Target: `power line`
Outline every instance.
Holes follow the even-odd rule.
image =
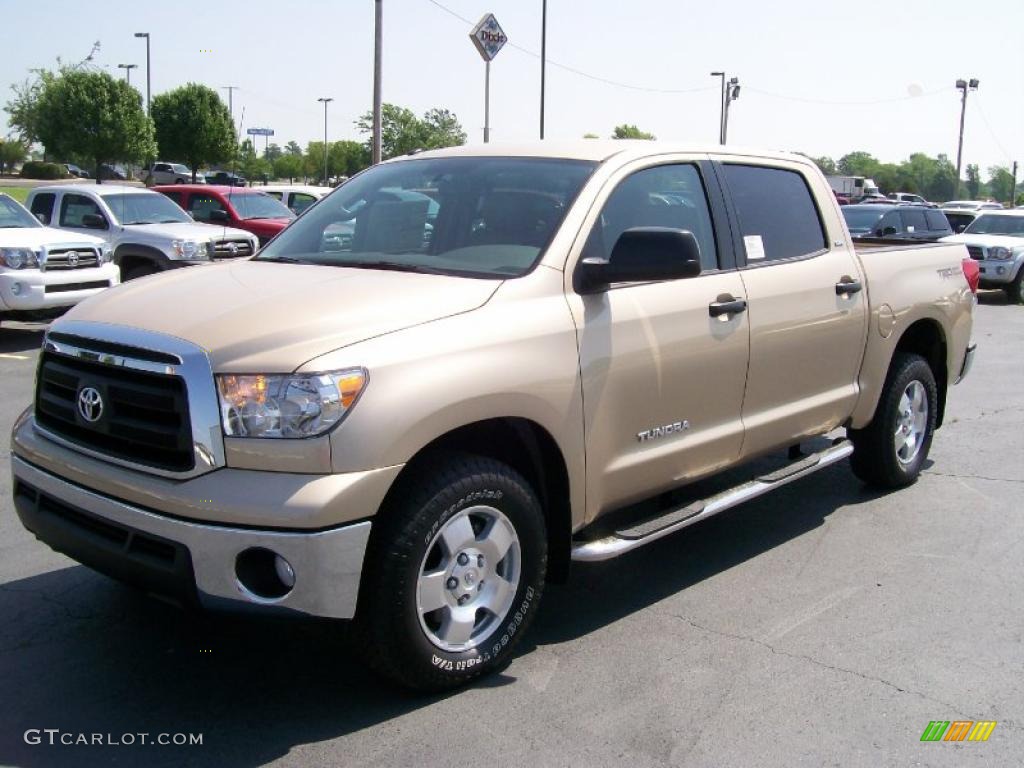
[[[976,105],[978,111],[981,116],[990,136],[995,144],[1003,154],[1007,161],[1013,162],[1013,158],[999,140],[982,106],[980,98],[976,95],[973,103]]]

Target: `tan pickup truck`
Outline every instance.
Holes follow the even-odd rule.
[[[978,273],[963,245],[943,244],[854,248],[827,181],[808,160],[794,155],[640,142],[581,141],[504,147],[489,145],[420,153],[372,167],[318,202],[253,258],[143,278],[87,301],[51,326],[41,352],[34,405],[15,423],[12,457],[15,507],[25,526],[48,545],[100,571],[184,603],[355,620],[366,659],[385,674],[416,689],[448,688],[504,666],[536,612],[546,580],[565,578],[570,562],[613,558],[848,457],[855,473],[867,483],[892,489],[915,481],[942,418],[949,386],[964,376],[972,360],[971,327]],[[741,477],[750,461],[777,452],[790,461],[768,472],[751,469],[741,482],[706,499],[669,492],[728,468]]]

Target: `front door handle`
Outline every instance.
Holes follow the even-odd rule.
[[[862,283],[858,280],[846,278],[835,284],[835,291],[837,295],[851,295],[860,292],[862,289]]]
[[[747,302],[742,299],[735,299],[726,301],[717,301],[709,304],[709,315],[712,317],[718,317],[722,315],[740,313],[745,311],[747,307]]]

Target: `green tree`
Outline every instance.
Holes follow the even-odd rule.
[[[273,170],[275,178],[288,178],[289,183],[293,183],[295,179],[304,175],[305,171],[305,165],[303,156],[287,152],[273,161]]]
[[[1010,202],[1013,188],[1013,177],[1008,167],[1000,166],[993,166],[988,169],[989,178],[988,183],[990,196],[995,200],[1001,202]]]
[[[29,146],[40,140],[39,125],[39,101],[44,88],[57,77],[54,73],[45,69],[30,69],[31,76],[21,83],[12,84],[11,88],[14,94],[13,98],[7,102],[4,108],[8,115],[8,122],[20,139]]]
[[[284,150],[286,154],[302,157],[303,153],[301,146],[293,140],[287,143]]]
[[[0,173],[12,173],[14,164],[23,162],[27,156],[27,149],[24,143],[20,140],[12,136],[5,140],[0,140]]]
[[[981,183],[980,172],[978,165],[969,163],[966,167],[966,186],[970,199],[977,199],[979,195]]]
[[[600,137],[597,133],[588,132],[583,135],[584,140],[585,139],[599,139]]]
[[[823,174],[828,175],[836,175],[837,171],[837,167],[835,161],[831,158],[827,156],[822,156],[818,157],[811,157],[812,161],[819,167]]]
[[[879,163],[871,154],[863,151],[855,151],[842,156],[839,160],[837,165],[840,175],[859,176],[874,178],[877,174]]]
[[[272,164],[277,159],[282,156],[283,152],[281,148],[275,143],[269,143],[265,149],[263,157]]]
[[[343,140],[332,143],[329,149],[329,166],[332,177],[342,175],[350,177],[371,165],[371,157],[369,148],[364,144],[356,141],[348,140]]]
[[[171,91],[156,96],[152,101],[152,113],[160,151],[167,160],[184,160],[192,169],[194,184],[198,167],[229,161],[235,150],[236,140],[231,117],[227,107],[213,89],[199,84],[189,83]]]
[[[139,161],[156,154],[153,123],[142,109],[137,91],[107,73],[77,70],[66,72],[46,83],[39,97],[36,129],[49,154],[90,158],[96,170],[96,181],[100,184],[99,167],[102,162]]]
[[[636,125],[624,124],[616,126],[611,137],[614,139],[632,139],[653,140],[656,138],[653,134],[640,130]]]
[[[466,134],[454,113],[444,109],[436,108],[427,111],[421,120],[409,109],[391,104],[383,104],[382,109],[382,127],[381,136],[382,154],[385,159],[405,154],[420,149],[432,149],[463,144],[466,140]],[[366,146],[369,150],[372,140],[372,113],[367,112],[355,123],[361,133],[368,134]]]
[[[240,144],[237,156],[237,169],[251,183],[262,180],[264,176],[269,177],[273,171],[272,165],[265,159],[259,156],[251,139],[246,139]]]

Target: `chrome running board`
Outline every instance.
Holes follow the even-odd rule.
[[[575,561],[592,562],[610,559],[636,549],[717,514],[847,458],[853,451],[853,443],[843,438],[827,449],[803,458],[776,471],[759,477],[705,499],[665,511],[654,517],[596,540],[572,542],[571,559]]]

